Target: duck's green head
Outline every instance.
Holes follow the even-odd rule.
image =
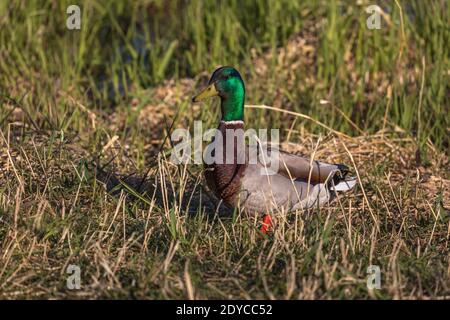
[[[238,71],[234,68],[225,66],[215,70],[209,81],[209,85],[192,99],[194,103],[209,97],[218,96],[221,98],[221,104],[222,120],[226,121],[243,120],[244,109],[245,91],[244,83]]]

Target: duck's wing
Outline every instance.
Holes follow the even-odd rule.
[[[326,203],[331,199],[332,193],[328,184],[323,183],[311,184],[305,181],[290,179],[283,175],[277,173],[268,175],[264,174],[265,169],[263,165],[259,163],[258,164],[248,165],[246,172],[241,182],[241,192],[238,200],[241,206],[251,213],[287,212],[298,209],[304,210],[309,209],[315,206],[320,206]]]
[[[248,164],[241,182],[241,192],[239,196],[239,202],[241,206],[246,208],[248,212],[259,213],[270,212],[284,209],[288,211],[300,209],[309,209],[317,205],[322,206],[333,198],[335,192],[349,190],[355,186],[357,180],[347,176],[349,170],[347,166],[336,164],[329,164],[317,161],[312,162],[307,158],[276,150],[275,155],[272,148],[270,157],[255,164]],[[272,160],[278,151],[278,167],[273,166]]]
[[[324,183],[332,178],[339,177],[339,179],[334,179],[336,184],[345,177],[350,170],[347,166],[340,164],[330,164],[314,160],[312,162],[311,160],[301,156],[292,154],[279,150],[279,166],[278,173],[292,179],[299,179],[313,183],[311,184]]]

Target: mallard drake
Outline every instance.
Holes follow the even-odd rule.
[[[205,175],[208,187],[228,206],[242,208],[249,214],[264,215],[264,221],[261,231],[266,232],[271,221],[271,215],[277,212],[288,212],[296,210],[305,210],[328,203],[337,191],[346,191],[352,189],[356,183],[355,179],[348,176],[349,168],[342,164],[330,164],[309,159],[282,151],[278,152],[279,162],[278,171],[270,173],[263,169],[268,166],[260,162],[254,163],[248,163],[248,148],[243,163],[236,161],[240,153],[239,142],[234,137],[233,142],[234,155],[231,162],[206,164]],[[221,101],[221,118],[217,132],[223,135],[220,144],[224,147],[219,152],[217,145],[215,150],[226,157],[227,131],[244,130],[244,113],[245,87],[241,75],[235,68],[226,66],[216,69],[210,79],[207,86],[191,100],[197,102],[209,97],[219,96]]]

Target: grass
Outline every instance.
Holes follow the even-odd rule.
[[[384,4],[380,31],[366,28],[368,1],[350,5],[342,1],[223,1],[219,3],[196,1],[81,1],[82,30],[66,30],[68,1],[18,1],[0,3],[0,297],[4,299],[29,298],[214,298],[341,299],[348,298],[401,299],[450,298],[450,256],[449,87],[450,6],[443,1],[394,1]],[[204,188],[201,167],[194,165],[176,167],[167,160],[171,147],[166,135],[170,128],[192,128],[194,120],[202,119],[204,128],[215,127],[219,114],[216,101],[208,105],[191,105],[190,98],[206,81],[216,65],[234,65],[243,73],[247,90],[246,125],[255,128],[281,128],[282,148],[328,161],[348,163],[359,176],[358,189],[317,211],[278,217],[274,234],[264,239],[259,233],[260,222],[218,207]],[[81,267],[81,290],[69,290],[66,285],[68,264]],[[367,266],[378,265],[381,270],[381,290],[367,290]]]

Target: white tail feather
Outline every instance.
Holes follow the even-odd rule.
[[[348,179],[339,182],[338,184],[331,186],[331,189],[335,191],[346,191],[350,190],[355,186],[357,181],[356,178],[346,178]]]

